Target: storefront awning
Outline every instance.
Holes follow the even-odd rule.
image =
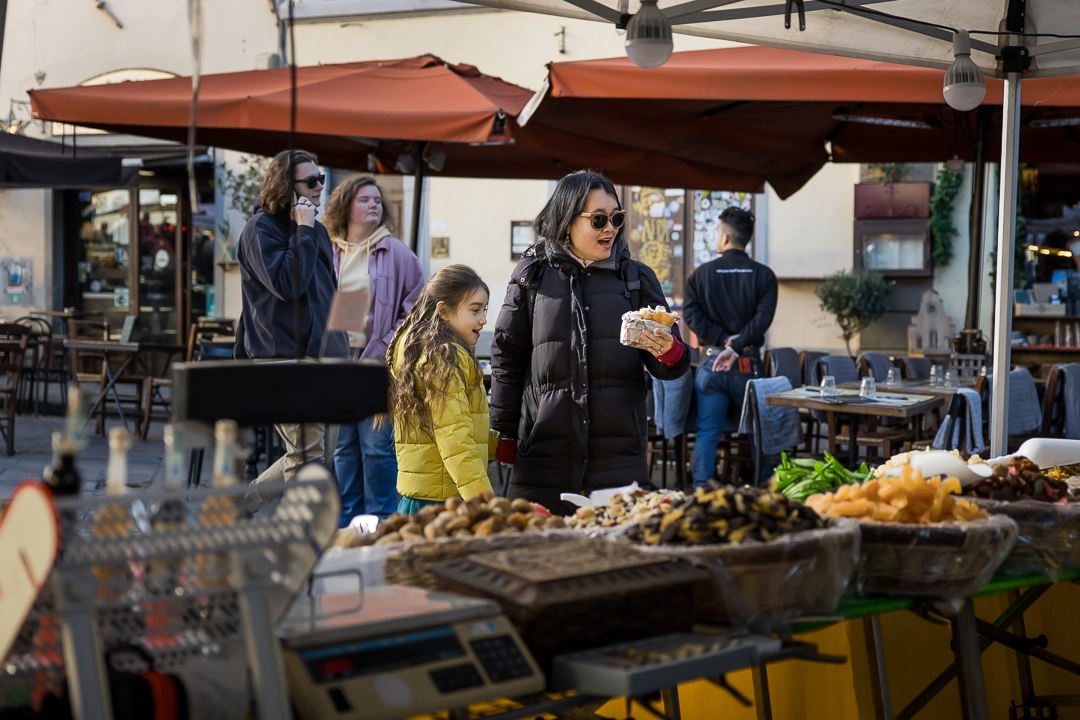
[[[99,188],[135,186],[138,182],[138,168],[124,165],[122,156],[74,147],[69,143],[65,145],[26,137],[14,134],[0,133],[0,188],[10,189],[23,188]]]

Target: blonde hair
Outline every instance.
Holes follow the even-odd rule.
[[[475,291],[481,289],[490,294],[488,287],[474,270],[464,265],[450,265],[439,271],[428,280],[412,309],[391,340],[386,359],[393,379],[390,395],[390,405],[393,422],[398,429],[411,425],[430,435],[434,434],[432,403],[444,399],[453,373],[457,373],[466,386],[466,370],[460,365],[458,348],[463,343],[438,312],[438,303],[455,312]],[[404,348],[400,365],[395,364],[395,350],[400,343]],[[474,355],[469,353],[472,368],[479,376],[480,368]]]
[[[294,170],[298,165],[308,162],[318,165],[317,157],[312,153],[301,150],[294,150],[290,158],[289,151],[280,152],[270,162],[260,188],[259,205],[264,211],[273,215],[279,215],[288,212],[292,204],[294,188],[296,181],[293,175]]]
[[[359,191],[365,187],[372,186],[379,190],[380,196],[384,196],[383,189],[371,175],[354,175],[335,188],[328,200],[323,222],[332,237],[345,238],[347,234],[351,208]],[[394,229],[383,197],[381,227],[386,227],[391,233]]]

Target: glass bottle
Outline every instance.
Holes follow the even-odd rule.
[[[109,496],[116,496],[126,494],[127,490],[128,464],[128,454],[132,441],[130,433],[125,428],[113,428],[109,433],[109,443],[110,453],[108,459],[106,474],[106,489]]]
[[[231,420],[219,420],[215,425],[215,451],[213,477],[213,486],[218,487],[236,486],[239,482],[237,471],[237,460],[239,456],[238,439],[238,426],[236,422]]]
[[[80,495],[82,487],[82,480],[76,466],[77,448],[67,439],[63,433],[55,432],[52,436],[53,459],[51,465],[47,466],[43,473],[43,480],[50,488],[55,496],[65,496]]]

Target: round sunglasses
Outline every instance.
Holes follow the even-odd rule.
[[[591,227],[595,230],[599,231],[604,229],[609,222],[615,230],[621,228],[625,221],[626,211],[622,210],[618,210],[609,215],[601,212],[581,213],[580,216],[590,218]]]
[[[314,189],[319,186],[325,184],[325,174],[320,174],[318,175],[309,176],[305,178],[295,179],[293,183],[305,183],[309,189]]]

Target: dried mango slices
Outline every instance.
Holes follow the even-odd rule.
[[[814,495],[807,499],[806,504],[822,516],[847,517],[861,520],[915,524],[923,524],[951,520],[967,521],[986,518],[988,513],[967,500],[956,497],[962,490],[959,480],[953,477],[924,479],[919,471],[906,467],[899,477],[878,478],[859,485],[845,485],[832,492]]]

